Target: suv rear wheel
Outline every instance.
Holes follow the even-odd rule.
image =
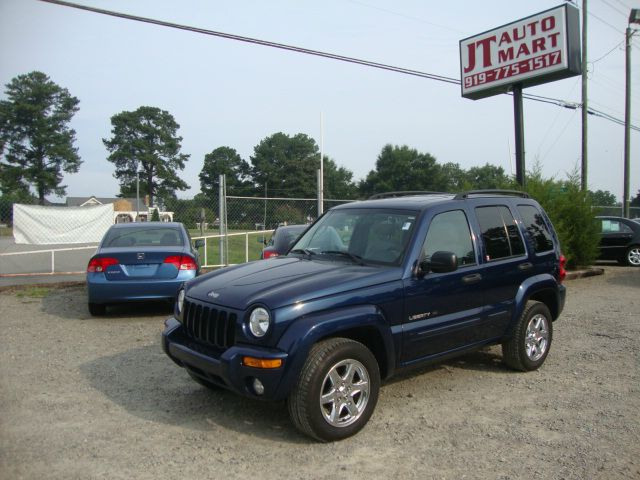
[[[293,389],[288,400],[288,409],[293,423],[302,432],[321,441],[331,441],[343,439],[357,433],[369,421],[377,402],[380,383],[380,376],[377,361],[371,352],[361,343],[345,338],[333,338],[318,343],[313,346],[303,367],[298,382]]]
[[[552,338],[552,317],[546,305],[536,301],[528,301],[525,308],[520,317],[511,338],[502,344],[503,360],[508,366],[516,370],[527,371],[538,369],[544,362],[550,349]]]

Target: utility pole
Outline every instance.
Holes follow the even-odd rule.
[[[630,143],[631,103],[631,55],[632,37],[635,32],[630,26],[632,24],[640,24],[640,9],[632,9],[629,18],[629,24],[626,29],[625,36],[626,49],[625,58],[625,74],[626,78],[625,87],[625,125],[624,148],[624,175],[623,202],[623,217],[629,218],[629,213],[630,190],[629,186],[630,164]]]
[[[585,192],[588,188],[588,168],[587,164],[588,158],[588,111],[587,88],[587,0],[583,0],[582,3],[582,139],[581,162],[581,189]]]
[[[320,116],[320,168],[318,172],[318,199],[317,216],[318,218],[323,214],[324,210],[324,176],[323,153],[323,115],[321,111]]]
[[[523,109],[522,86],[519,84],[513,86],[514,112],[515,138],[516,173],[516,182],[524,189],[526,181],[526,172],[525,159],[524,140]]]

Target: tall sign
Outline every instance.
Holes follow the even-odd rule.
[[[579,11],[573,5],[565,4],[460,41],[460,60],[462,96],[471,99],[478,99],[510,91],[513,84],[518,84],[524,88],[581,74]]]
[[[523,187],[525,182],[524,137],[522,97],[523,88],[537,85],[581,74],[580,29],[578,9],[572,5],[565,4],[462,40],[460,46],[461,92],[463,97],[475,100],[503,93],[513,92],[514,100],[515,143],[516,157],[516,181]]]

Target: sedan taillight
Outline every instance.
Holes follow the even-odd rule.
[[[187,255],[176,255],[174,256],[169,256],[165,258],[164,263],[172,264],[179,270],[197,270],[197,266],[195,260],[191,257]]]
[[[267,259],[273,257],[277,257],[279,256],[278,252],[269,250],[264,250],[263,253],[263,259]]]
[[[111,265],[115,265],[119,264],[118,260],[114,258],[108,257],[96,257],[91,259],[89,263],[87,268],[87,272],[95,273],[96,272],[100,273],[105,271],[107,267]]]

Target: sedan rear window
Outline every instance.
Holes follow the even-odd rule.
[[[142,227],[140,228],[112,229],[107,233],[102,246],[108,248],[143,246],[183,246],[184,243],[180,231],[174,228],[166,227],[146,228]]]

